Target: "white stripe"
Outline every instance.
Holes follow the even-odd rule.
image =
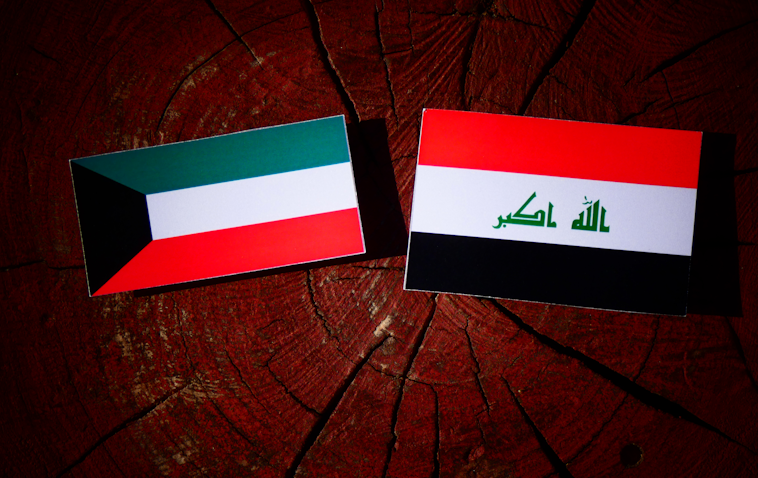
[[[431,166],[417,166],[411,220],[411,231],[586,247],[691,256],[696,196],[696,189],[646,185]],[[498,217],[516,213],[534,191],[537,195],[521,214],[534,214],[538,209],[548,213],[549,203],[553,204],[552,219],[556,224],[555,228],[508,224],[498,229],[492,227],[499,224]],[[586,208],[585,197],[592,201],[600,200],[600,205],[606,209],[605,225],[611,227],[608,233],[572,229],[572,224]]]
[[[306,216],[358,207],[351,164],[347,162],[333,165],[195,187],[146,195],[153,239],[160,239]]]

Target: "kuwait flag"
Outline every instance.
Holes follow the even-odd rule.
[[[405,282],[406,289],[495,297],[607,309],[684,315],[686,310],[689,268],[692,246],[702,133],[453,111],[424,110],[414,191]]]
[[[70,162],[82,238],[89,291],[94,296],[229,275],[358,254],[365,252],[351,162],[343,116],[327,118],[236,133],[217,137],[77,159]]]

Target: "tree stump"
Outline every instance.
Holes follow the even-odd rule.
[[[279,1],[237,2],[230,0],[87,2],[36,0],[3,5],[0,195],[0,383],[0,468],[2,476],[236,476],[475,477],[538,476],[758,476],[758,232],[758,3],[747,1],[724,2],[603,0]],[[734,236],[705,246],[734,253],[738,310],[718,307],[681,317],[619,313],[512,301],[403,291],[405,231],[391,225],[397,216],[409,220],[421,111],[430,107],[706,131],[731,136],[735,153],[720,177],[733,191]],[[365,154],[365,182],[375,188],[375,202],[361,206],[370,217],[376,256],[169,290],[88,298],[68,159],[344,113],[353,130],[351,143]],[[372,134],[370,125],[379,123],[385,135]],[[388,188],[380,171],[392,171]],[[695,295],[707,299],[709,287]]]

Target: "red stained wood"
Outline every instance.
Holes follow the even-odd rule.
[[[758,51],[755,46],[758,8],[750,2],[512,1],[232,1],[84,3],[39,0],[2,6],[0,145],[0,384],[0,474],[10,476],[606,476],[755,476],[758,472],[758,346],[758,258],[756,232],[758,145]],[[392,169],[406,226],[409,219],[421,109],[446,108],[715,132],[735,135],[734,178],[738,243],[718,246],[737,248],[742,314],[665,317],[402,291],[404,256],[327,265],[145,295],[128,293],[88,299],[68,159],[337,114],[351,121],[384,121],[390,158],[383,158],[367,128],[356,129],[357,146],[367,152],[366,182],[375,188],[382,165]],[[383,199],[365,210],[388,218],[394,191],[380,190]],[[387,242],[403,243],[403,235],[389,228]]]

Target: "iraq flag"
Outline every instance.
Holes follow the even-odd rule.
[[[91,296],[161,286],[358,254],[365,251],[345,125],[343,115],[317,120],[259,129],[210,138],[77,159],[70,162],[82,238],[89,291]]]
[[[694,132],[453,111],[424,110],[413,199],[405,283],[406,289],[524,300],[604,309],[685,315],[702,133]]]

